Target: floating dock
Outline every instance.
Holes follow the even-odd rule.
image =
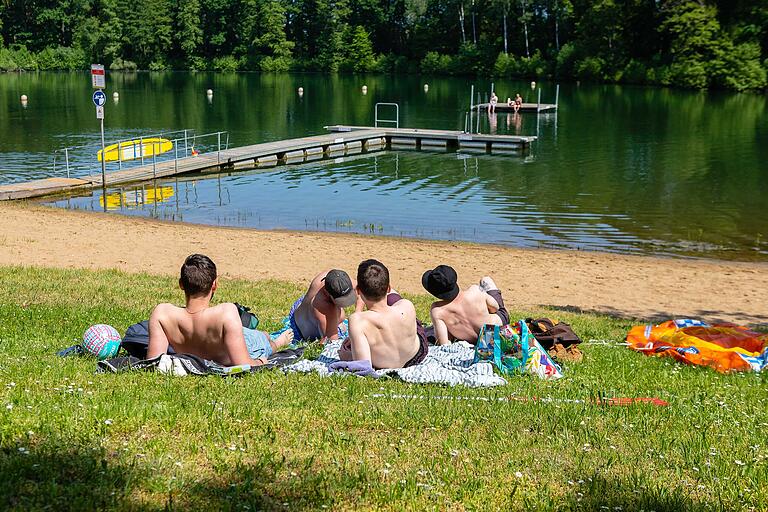
[[[558,108],[556,104],[534,103],[524,103],[523,102],[518,112],[524,112],[543,113],[556,112]],[[514,113],[514,108],[505,102],[498,102],[494,110],[498,113]],[[473,107],[475,109],[480,108],[480,110],[487,111],[489,107],[489,103],[482,103]]]
[[[330,134],[269,142],[217,151],[141,165],[132,168],[106,173],[106,186],[112,187],[124,184],[193,173],[216,173],[248,168],[272,167],[280,164],[295,164],[327,157],[333,158],[356,153],[384,150],[388,147],[433,150],[459,149],[474,152],[494,152],[525,151],[536,138],[532,136],[518,136],[471,134],[457,131],[335,125],[326,127]],[[56,177],[0,186],[0,200],[12,200],[81,192],[103,187],[101,173],[81,177],[63,178]]]

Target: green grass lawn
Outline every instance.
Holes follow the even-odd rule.
[[[0,509],[139,509],[316,510],[320,509],[417,510],[595,510],[768,509],[768,395],[765,376],[750,374],[727,375],[643,356],[618,346],[583,345],[584,361],[564,366],[565,379],[549,383],[526,377],[512,378],[506,387],[489,390],[410,385],[395,381],[264,372],[238,379],[175,377],[146,373],[96,375],[93,358],[57,358],[54,351],[78,342],[88,325],[107,322],[123,333],[130,324],[146,318],[157,301],[184,301],[174,279],[101,271],[50,270],[0,267]],[[266,329],[274,328],[302,289],[287,282],[222,281],[216,300],[235,301],[254,307]],[[632,322],[607,317],[540,310],[511,312],[513,317],[548,314],[569,322],[584,339],[622,341]],[[510,396],[586,399],[602,396],[663,398],[670,406],[608,407],[569,402],[533,403],[463,400],[457,398]],[[428,296],[411,296],[422,319],[428,319]],[[375,398],[381,394],[423,394],[419,399]]]

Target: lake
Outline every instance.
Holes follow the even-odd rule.
[[[191,176],[110,190],[105,201],[111,212],[181,221],[269,229],[308,229],[494,243],[513,246],[570,248],[635,253],[768,261],[768,119],[765,95],[584,84],[560,84],[558,115],[480,116],[480,131],[540,136],[527,155],[498,156],[443,152],[389,151],[277,168],[220,175]],[[464,78],[295,74],[107,73],[106,141],[185,129],[193,136],[222,130],[230,147],[322,133],[329,124],[373,125],[375,102],[398,102],[401,127],[463,129],[472,83],[487,96],[491,81]],[[0,184],[64,174],[61,152],[53,169],[53,151],[68,146],[85,146],[69,154],[73,168],[96,168],[99,135],[88,73],[42,73],[34,74],[0,74]],[[495,87],[502,99],[520,92],[528,102],[537,100],[528,82],[496,81]],[[55,200],[54,206],[100,210],[104,203],[100,190],[91,196]],[[555,84],[541,82],[542,101],[555,102]],[[209,148],[213,139],[199,139],[198,147]],[[21,93],[30,97],[26,107],[19,102]]]

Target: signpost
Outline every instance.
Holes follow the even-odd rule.
[[[103,65],[97,64],[91,64],[91,72],[92,82],[93,88],[100,89],[105,89],[105,69]]]
[[[97,89],[92,96],[92,100],[96,108],[96,117],[100,122],[102,153],[101,165],[102,169],[102,183],[104,202],[104,210],[106,211],[107,207],[106,198],[106,160],[104,130],[104,106],[106,102],[106,94],[102,91],[105,87],[105,70],[103,65],[97,64],[91,64],[91,70],[92,86]]]

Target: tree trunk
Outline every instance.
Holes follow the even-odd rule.
[[[555,13],[554,11],[555,19],[555,35],[556,49],[559,53],[560,48],[559,41],[559,9],[556,0],[555,5]]]
[[[473,0],[472,3],[472,24],[473,38],[473,42],[476,46],[477,42],[476,28],[475,15],[475,1]]]
[[[463,0],[460,4],[459,9],[459,18],[461,30],[462,38],[462,42],[466,44],[466,38],[464,26],[464,17]]]
[[[525,3],[521,0],[522,16],[524,28],[525,41],[526,51],[526,57],[530,59],[529,44],[527,24],[527,19],[525,11]]]
[[[503,21],[504,41],[503,39],[504,45],[504,53],[508,55],[508,42],[507,21],[507,15],[506,8],[503,13]]]

